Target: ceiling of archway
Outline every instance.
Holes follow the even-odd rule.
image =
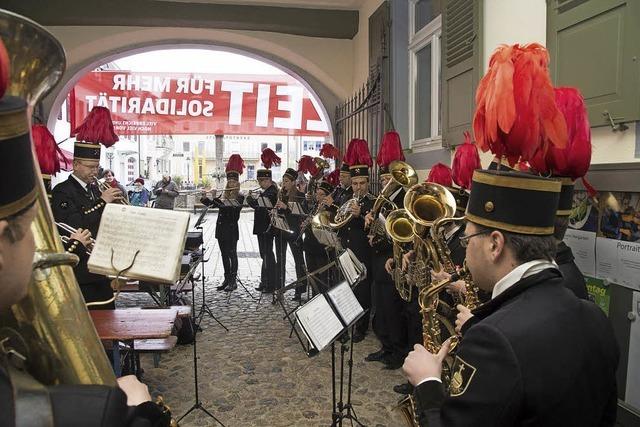
[[[364,4],[366,0],[153,0],[156,1],[174,1],[188,3],[224,4],[247,5],[285,7],[328,9],[351,10],[358,10]]]

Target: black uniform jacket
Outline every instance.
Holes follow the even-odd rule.
[[[302,215],[293,214],[290,208],[285,209],[278,209],[278,214],[283,215],[290,229],[294,233],[285,233],[286,240],[295,240],[299,238],[301,233],[301,227],[302,223],[306,217]],[[288,202],[298,202],[303,212],[307,212],[307,204],[305,194],[296,190],[294,190],[288,194]]]
[[[269,213],[270,209],[259,206],[257,199],[249,197],[247,200],[248,204],[254,209],[254,218],[253,235],[262,234],[269,230],[271,219]],[[277,196],[278,190],[277,186],[273,184],[262,192],[260,196],[267,198],[271,203],[273,207],[277,201]]]
[[[168,425],[158,406],[150,402],[146,402],[136,407],[128,407],[125,394],[118,388],[99,385],[59,385],[45,388],[51,404],[43,409],[36,406],[30,406],[30,411],[52,412],[54,427],[156,427]],[[13,391],[7,372],[0,362],[0,425],[4,427],[14,427],[16,418]]]
[[[332,195],[333,200],[335,205],[340,206],[346,202],[353,197],[353,190],[351,186],[345,189],[345,188],[338,186],[334,191]]]
[[[419,385],[414,392],[420,425],[432,427],[443,426],[609,426],[614,424],[617,402],[615,374],[619,355],[618,347],[608,320],[600,309],[591,302],[578,299],[562,283],[560,272],[554,269],[547,269],[521,280],[473,313],[479,320],[466,331],[453,365],[451,387],[446,396],[442,385],[436,381],[428,381]]]
[[[54,217],[57,222],[62,222],[74,228],[80,228],[87,229],[92,233],[92,237],[96,238],[101,218],[106,202],[100,198],[101,194],[95,186],[88,186],[93,195],[93,200],[74,177],[69,176],[67,180],[58,184],[53,188],[51,198],[51,205]],[[104,279],[104,276],[96,275],[88,272],[87,265],[87,261],[88,257],[81,256],[78,250],[73,252],[80,255],[80,262],[74,269],[75,274],[79,284],[89,283]],[[80,244],[79,249],[83,249]]]
[[[563,241],[558,246],[556,256],[556,262],[564,278],[563,285],[569,288],[579,298],[588,299],[588,295],[585,282],[584,277],[574,262],[574,257],[571,248],[567,246]]]
[[[361,201],[361,213],[359,217],[354,217],[345,225],[340,229],[338,234],[344,247],[352,250],[360,262],[370,265],[371,249],[368,239],[368,233],[364,228],[366,214],[372,209],[375,197],[370,194],[366,194]]]
[[[244,196],[239,195],[236,199],[240,206],[225,206],[223,201],[219,198],[211,199],[205,197],[200,199],[205,206],[212,206],[219,209],[216,223],[215,238],[219,240],[226,240],[237,241],[239,238],[238,222],[244,200]]]

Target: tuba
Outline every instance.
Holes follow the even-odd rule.
[[[76,280],[56,229],[36,158],[35,165],[37,180],[37,215],[32,227],[36,245],[36,262],[27,296],[0,318],[1,332],[8,332],[4,338],[15,338],[23,344],[29,372],[43,384],[95,384],[116,385],[115,377],[87,310]],[[59,81],[66,67],[65,53],[60,43],[46,30],[31,20],[4,10],[0,10],[0,33],[8,52],[11,65],[10,78],[7,94],[24,98],[28,105],[27,112],[30,118],[36,105]]]

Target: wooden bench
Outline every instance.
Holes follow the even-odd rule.
[[[172,335],[172,336],[162,339],[149,339],[135,340],[134,345],[137,359],[140,353],[152,353],[153,359],[153,363],[155,368],[159,367],[160,357],[161,353],[166,353],[172,350],[176,346],[178,337]]]

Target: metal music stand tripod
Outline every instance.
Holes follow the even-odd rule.
[[[209,259],[205,258],[206,252],[206,248],[204,244],[204,238],[201,249],[202,253],[200,263],[201,261],[201,273],[202,295],[202,302],[198,314],[194,319],[197,328],[200,329],[200,324],[205,314],[207,314],[228,332],[228,328],[218,319],[215,316],[207,304],[205,298],[206,283],[205,276],[205,263],[209,261]],[[194,227],[202,232],[203,232],[202,224],[207,221],[203,218],[208,209],[207,207],[200,216]],[[195,304],[195,295],[192,302]],[[194,284],[192,281],[192,289],[194,288]]]
[[[219,424],[225,427],[225,425],[202,405],[202,403],[199,398],[198,366],[197,363],[198,358],[197,353],[197,331],[198,330],[194,331],[194,336],[192,345],[193,347],[193,357],[194,379],[195,398],[195,402],[189,410],[176,421],[179,422],[188,415],[195,410],[198,409],[205,413],[208,416],[213,419]],[[192,295],[192,299],[195,303],[195,294],[194,287],[193,285],[191,291]],[[192,316],[195,316],[195,305],[192,305]],[[199,327],[199,322],[197,326]],[[204,294],[204,287],[203,292]],[[204,286],[204,280],[203,283]]]

